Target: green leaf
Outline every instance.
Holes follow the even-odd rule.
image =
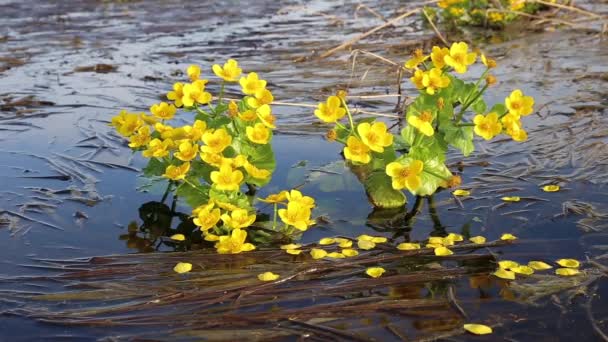
[[[490,112],[494,112],[498,114],[499,116],[507,112],[507,109],[505,105],[501,103],[497,103],[491,108]]]
[[[395,208],[404,206],[407,202],[407,199],[403,192],[392,188],[391,179],[382,169],[374,172],[365,180],[364,185],[368,197],[373,206],[379,208]]]
[[[209,199],[208,194],[210,187],[206,185],[202,185],[194,178],[188,180],[192,183],[197,187],[194,187],[187,183],[183,183],[177,187],[176,191],[176,195],[185,201],[189,205],[193,208],[195,208],[202,204],[207,203]]]
[[[216,129],[219,128],[223,127],[231,123],[231,119],[226,116],[218,116],[207,120],[207,124],[208,128]]]
[[[433,159],[423,160],[424,166],[421,176],[422,183],[421,187],[414,192],[415,195],[425,196],[433,194],[440,186],[445,184],[447,180],[453,177],[451,173],[444,163],[439,160],[439,158],[431,158]]]
[[[220,202],[227,203],[237,206],[239,208],[250,210],[252,209],[250,200],[246,195],[242,193],[230,192],[225,192],[221,191],[211,188],[209,192],[209,198]]]
[[[475,113],[480,114],[484,114],[487,108],[487,106],[482,96],[479,96],[471,106]]]
[[[406,127],[402,129],[401,134],[401,138],[402,136],[403,140],[407,145],[408,146],[412,146],[414,143],[416,136],[416,130],[413,126],[407,125]]]
[[[143,170],[143,172],[144,176],[149,177],[156,176],[160,176],[165,173],[166,168],[169,164],[156,158],[151,158],[148,163],[146,167]]]
[[[473,127],[469,126],[459,127],[452,124],[441,126],[442,129],[445,133],[445,138],[446,142],[457,148],[461,150],[464,156],[468,156],[472,152],[474,151],[473,137]]]

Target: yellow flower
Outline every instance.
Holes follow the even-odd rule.
[[[547,185],[542,187],[543,191],[548,192],[556,192],[560,190],[560,186],[558,185]]]
[[[254,165],[248,162],[247,162],[243,165],[248,175],[253,178],[261,180],[264,180],[270,177],[271,175],[272,174],[270,170],[262,169],[258,168]]]
[[[557,264],[563,267],[570,268],[579,268],[580,266],[580,262],[574,259],[560,259],[556,261]]]
[[[426,73],[419,69],[417,69],[414,74],[410,79],[417,89],[421,89],[424,88],[423,81],[425,74]]]
[[[197,157],[198,149],[198,145],[194,144],[194,145],[189,141],[184,141],[179,144],[179,151],[174,153],[174,156],[178,159],[187,162],[192,160]]]
[[[498,113],[492,112],[485,116],[480,114],[476,115],[473,121],[475,125],[474,128],[474,132],[478,135],[482,137],[486,140],[490,140],[502,132],[502,124],[498,120]]]
[[[255,110],[245,110],[247,111],[238,114],[238,117],[242,120],[248,122],[255,121],[258,117],[258,116]]]
[[[503,269],[510,269],[515,268],[520,266],[520,264],[514,261],[510,260],[502,260],[498,262],[499,267]]]
[[[476,236],[469,238],[470,241],[476,244],[484,244],[486,242],[486,238],[482,236]]]
[[[254,109],[266,104],[271,104],[274,100],[274,98],[271,92],[267,89],[262,89],[255,92],[254,97],[249,97],[247,100],[247,104]]]
[[[334,238],[323,238],[319,240],[319,244],[322,245],[327,245],[334,244],[336,242]]]
[[[445,65],[445,64],[444,60],[445,56],[449,55],[449,49],[447,48],[441,48],[437,46],[433,46],[431,54],[431,59],[435,68],[442,69]]]
[[[215,153],[201,153],[201,158],[204,162],[217,168],[218,168],[222,167],[220,166],[225,163],[224,159],[225,159],[221,154]]]
[[[481,54],[481,59],[482,63],[489,69],[494,68],[498,65],[494,59],[486,57],[485,54]]]
[[[185,241],[185,236],[182,234],[175,234],[171,236],[170,235],[170,239],[176,241]]]
[[[158,123],[159,122],[158,118],[157,118],[152,115],[146,115],[146,113],[142,112],[139,115],[143,122],[148,125],[154,125]]]
[[[523,126],[520,120],[520,115],[510,113],[501,118],[501,122],[504,128],[506,133],[511,136],[514,140],[519,142],[527,140],[527,132],[522,128]]]
[[[184,132],[187,137],[188,138],[193,141],[197,141],[202,139],[202,135],[206,132],[207,128],[206,122],[201,120],[195,120],[194,125],[192,126],[187,125],[183,127]]]
[[[442,246],[440,247],[436,247],[434,250],[434,254],[437,256],[445,256],[452,255],[453,253],[451,250],[446,247]]]
[[[173,118],[176,112],[176,108],[173,104],[169,104],[165,102],[160,102],[159,104],[155,104],[150,107],[150,112],[156,117],[160,119],[167,120],[169,120]]]
[[[490,22],[500,22],[504,20],[504,14],[499,12],[489,12],[488,14],[488,18]]]
[[[214,131],[209,131],[205,132],[202,136],[202,140],[205,145],[201,146],[200,150],[205,153],[209,153],[218,154],[222,152],[227,147],[232,143],[232,138],[225,129],[221,128]]]
[[[433,114],[429,111],[424,111],[417,116],[416,115],[412,115],[407,118],[408,124],[419,130],[423,134],[429,137],[434,135],[434,128],[432,124],[433,120]]]
[[[254,214],[249,215],[248,211],[245,209],[236,209],[231,212],[231,215],[225,214],[221,215],[221,218],[225,225],[229,226],[232,229],[247,228],[256,221],[256,215]]]
[[[217,76],[228,82],[236,82],[238,77],[242,74],[242,69],[238,65],[237,61],[233,59],[229,59],[224,65],[223,67],[217,64],[213,65],[212,69],[216,76]]]
[[[505,104],[510,114],[514,114],[520,116],[527,116],[533,112],[534,99],[530,96],[525,96],[520,89],[515,89],[505,100]]]
[[[258,275],[258,279],[261,281],[273,281],[279,279],[280,276],[277,274],[270,272],[265,272]]]
[[[487,75],[485,79],[487,85],[490,86],[491,86],[497,83],[497,78],[493,75]]]
[[[174,105],[177,107],[182,107],[183,103],[182,104],[183,90],[184,84],[180,82],[177,82],[173,84],[173,90],[168,92],[166,96],[168,100],[170,100],[174,101]]]
[[[580,274],[580,272],[578,269],[572,268],[559,268],[555,270],[556,275],[565,276],[572,276]]]
[[[502,234],[500,238],[501,240],[506,241],[516,240],[518,238],[512,234],[508,233],[504,233],[506,234]]]
[[[450,83],[450,79],[442,73],[442,70],[438,68],[433,68],[428,72],[423,75],[422,83],[423,87],[426,87],[426,92],[430,95],[434,95],[437,90],[448,87]]]
[[[391,162],[386,167],[386,174],[392,178],[392,189],[399,190],[406,188],[412,192],[416,191],[421,185],[421,175],[424,165],[422,161],[418,160],[412,160],[407,166],[399,162]]]
[[[514,11],[517,11],[521,9],[525,6],[525,0],[509,0],[510,5],[510,9]]]
[[[294,189],[284,195],[286,196],[286,197],[289,202],[295,202],[302,206],[306,208],[311,209],[315,207],[315,201],[312,197],[308,196],[304,196],[301,192],[295,189]]]
[[[220,209],[218,208],[213,209],[214,203],[201,206],[193,210],[193,215],[196,215],[196,218],[193,219],[194,224],[200,228],[202,232],[209,230],[217,224],[220,219]]]
[[[202,104],[206,104],[210,102],[213,96],[208,92],[205,91],[205,85],[207,81],[201,80],[196,80],[195,82],[188,84],[184,85],[182,91],[183,91],[182,102],[183,106],[188,107],[192,107],[195,103]]]
[[[257,73],[251,72],[245,77],[240,77],[239,83],[242,88],[242,92],[247,95],[253,95],[257,92],[265,88],[267,83],[265,80],[260,80]]]
[[[274,129],[276,128],[275,124],[276,118],[273,114],[272,116],[271,107],[268,105],[263,105],[256,109],[255,113],[265,126],[269,128]]]
[[[463,2],[465,0],[441,0],[437,3],[440,8],[444,8],[444,9],[453,5]]]
[[[122,110],[118,115],[113,117],[111,121],[110,126],[115,127],[118,133],[126,137],[130,136],[140,128],[144,123],[144,122],[139,115],[127,112],[126,110]]]
[[[335,96],[329,96],[325,103],[319,103],[318,108],[313,112],[317,117],[324,122],[331,123],[335,122],[341,119],[346,113],[346,109],[342,107],[342,102],[339,97]]]
[[[447,65],[453,68],[456,72],[461,74],[467,72],[467,67],[475,62],[477,54],[473,52],[469,53],[468,50],[468,45],[464,42],[459,42],[451,44],[449,55],[445,56],[444,61]]]
[[[298,249],[287,249],[284,251],[288,254],[294,255],[298,255],[302,253],[302,250]]]
[[[258,200],[265,203],[269,203],[273,204],[278,203],[282,203],[286,201],[288,192],[286,191],[282,191],[276,194],[271,194],[266,197],[267,198],[261,199],[263,198],[258,198]]]
[[[347,146],[343,150],[345,158],[352,161],[357,163],[366,164],[371,161],[370,148],[366,145],[358,138],[352,135],[347,138]]]
[[[372,249],[376,247],[376,244],[373,242],[369,240],[358,240],[357,245],[359,248],[364,250],[368,250]]]
[[[198,65],[189,65],[187,69],[187,74],[191,81],[193,82],[199,79],[201,73],[201,69],[200,68]]]
[[[405,62],[405,68],[409,69],[413,69],[418,67],[418,65],[422,63],[431,56],[425,56],[422,49],[416,49],[412,55],[412,58]]]
[[[173,269],[175,272],[180,274],[190,272],[192,269],[192,264],[190,263],[180,262],[176,264]]]
[[[254,143],[263,145],[268,143],[270,139],[270,131],[264,124],[260,123],[256,123],[253,127],[251,126],[246,127],[246,134],[249,140]]]
[[[465,12],[465,9],[460,7],[452,7],[450,8],[449,9],[449,13],[453,16],[458,17],[462,16]]]
[[[416,243],[400,243],[397,247],[397,249],[402,250],[416,250],[421,248],[420,244]]]
[[[130,142],[128,146],[132,148],[138,148],[144,146],[145,146],[151,141],[150,128],[149,126],[143,126],[138,129],[136,133],[134,134],[129,138]]]
[[[214,187],[219,190],[228,191],[238,191],[240,187],[241,182],[243,181],[244,177],[242,172],[238,170],[233,170],[230,165],[222,165],[219,171],[212,171],[210,175]]]
[[[347,249],[342,249],[342,254],[347,257],[353,257],[358,255],[359,253],[358,251],[354,249],[346,248]]]
[[[384,268],[380,267],[370,267],[366,269],[366,274],[369,276],[373,278],[377,278],[381,276],[383,276],[381,275],[387,271]]]
[[[456,190],[455,190],[451,193],[455,196],[468,196],[472,193],[470,191],[462,189],[458,189]]]
[[[160,158],[167,156],[170,152],[168,150],[172,148],[174,142],[170,139],[161,140],[159,139],[152,139],[148,144],[148,148],[142,152],[142,155],[147,158],[155,157]]]
[[[312,248],[310,252],[310,254],[313,258],[314,259],[319,259],[323,258],[328,255],[327,251],[326,251],[322,249]]]
[[[250,243],[245,243],[245,241],[248,233],[244,230],[238,229],[233,229],[230,236],[220,236],[218,241],[215,245],[216,250],[220,254],[238,254],[238,253],[250,251],[255,249],[254,245]]]
[[[515,279],[515,273],[507,270],[500,268],[493,273],[493,274],[498,277],[502,279],[513,280]]]
[[[183,180],[190,169],[190,162],[186,162],[179,166],[173,165],[168,165],[165,171],[165,172],[162,176],[169,179],[176,181],[179,180]]]
[[[502,200],[506,202],[518,202],[522,199],[518,196],[504,196],[506,197],[501,197]]]
[[[465,330],[473,334],[480,335],[490,334],[493,332],[491,327],[485,326],[487,325],[477,324],[464,324],[463,327]]]
[[[511,268],[511,272],[512,271],[517,274],[530,275],[531,275],[535,272],[534,271],[531,267],[523,265],[522,265],[515,267]]]
[[[280,218],[285,224],[293,226],[298,229],[302,231],[307,230],[309,226],[314,224],[315,222],[310,219],[311,215],[311,209],[303,206],[297,202],[289,202],[286,209],[279,209],[278,212]]]
[[[550,269],[553,267],[548,264],[544,262],[540,261],[530,261],[527,266],[535,270],[545,270]]]
[[[392,134],[388,132],[386,124],[382,122],[374,122],[372,126],[370,123],[365,122],[357,125],[357,131],[361,137],[361,141],[366,145],[373,151],[380,153],[384,152],[384,148],[390,146],[393,142],[393,138]]]

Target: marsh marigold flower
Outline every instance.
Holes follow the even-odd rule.
[[[314,221],[310,219],[311,215],[311,209],[308,208],[297,202],[289,202],[286,209],[279,209],[278,212],[279,216],[284,223],[288,225],[293,226],[299,230],[303,231],[307,230],[310,225],[314,224]]]
[[[361,141],[366,145],[373,151],[380,153],[384,152],[384,148],[392,145],[393,141],[393,135],[389,132],[387,127],[385,123],[381,122],[375,122],[372,124],[365,122],[357,125],[357,131],[361,137]]]
[[[497,65],[496,61],[494,59],[486,57],[485,54],[481,54],[481,60],[484,65],[488,68],[495,68]]]
[[[229,59],[224,65],[223,67],[217,64],[213,65],[212,69],[216,76],[217,76],[228,82],[236,82],[238,78],[242,73],[242,69],[238,67],[238,62],[233,59]]]
[[[273,94],[267,89],[263,89],[256,91],[253,97],[248,97],[247,99],[247,103],[250,107],[255,108],[257,108],[263,105],[271,104],[274,100]]]
[[[417,89],[422,89],[424,88],[423,81],[425,73],[425,72],[421,71],[423,70],[417,69],[414,74],[410,79]]]
[[[211,203],[197,207],[193,211],[193,215],[197,216],[193,219],[193,223],[200,228],[203,232],[208,230],[215,226],[220,220],[220,208],[213,208],[215,204]]]
[[[434,135],[434,128],[432,124],[433,120],[433,114],[429,111],[423,111],[419,116],[413,115],[409,116],[407,120],[408,124],[419,130],[424,135],[429,137]]]
[[[449,55],[449,49],[447,48],[441,48],[435,45],[432,49],[431,55],[431,59],[435,68],[441,69],[445,66],[445,62],[444,60],[445,56]]]
[[[174,101],[174,105],[177,107],[181,107],[183,105],[182,101],[184,84],[180,82],[177,82],[173,84],[173,90],[168,92],[166,96],[168,100]]]
[[[130,136],[142,126],[144,122],[138,114],[129,113],[125,110],[122,110],[118,115],[114,116],[111,120],[110,126],[115,127],[116,131],[120,134],[126,137]]]
[[[188,67],[186,71],[188,76],[192,82],[193,82],[199,79],[201,72],[200,66],[194,64],[189,66]]]
[[[268,143],[270,139],[270,132],[268,128],[262,123],[256,123],[253,127],[251,126],[246,127],[246,134],[249,140],[254,143],[263,145]]]
[[[189,141],[184,141],[180,143],[178,147],[178,151],[174,153],[174,156],[178,159],[182,161],[187,162],[192,160],[196,158],[199,149],[198,145],[194,144],[193,144]]]
[[[494,22],[494,23],[503,21],[504,19],[504,14],[499,12],[489,12],[488,14],[488,18],[490,22]]]
[[[527,116],[533,112],[534,99],[530,96],[524,96],[523,92],[519,89],[515,89],[505,100],[505,104],[510,114],[521,116]]]
[[[250,243],[245,243],[245,241],[248,233],[244,230],[238,229],[233,229],[230,236],[220,236],[218,241],[215,245],[216,250],[220,254],[238,254],[242,252],[250,251],[255,249],[254,245]]]
[[[197,141],[202,139],[202,135],[206,132],[207,128],[206,122],[201,120],[195,120],[194,125],[192,126],[187,125],[182,127],[187,138],[193,141]]]
[[[293,189],[290,191],[285,193],[285,195],[286,199],[290,202],[295,202],[306,208],[311,209],[315,207],[315,201],[312,197],[303,195],[299,190]]]
[[[240,185],[244,178],[243,173],[239,170],[233,170],[230,165],[222,165],[219,171],[212,171],[210,175],[214,187],[219,190],[228,191],[237,191],[240,187]]]
[[[511,10],[516,11],[521,10],[525,5],[526,0],[509,0],[510,8]]]
[[[248,122],[255,121],[258,117],[256,110],[254,110],[250,109],[238,114],[238,117],[242,120]]]
[[[438,2],[438,6],[441,8],[447,8],[450,6],[461,3],[465,0],[441,0]]]
[[[220,128],[214,131],[209,131],[205,132],[202,136],[202,140],[205,145],[200,148],[202,152],[215,154],[220,153],[230,145],[232,141],[232,137],[224,128]]]
[[[421,185],[421,175],[424,165],[422,161],[418,160],[413,160],[408,164],[403,164],[399,162],[391,162],[386,167],[386,172],[392,179],[392,187],[396,190],[400,190],[405,188],[414,193]]]
[[[366,164],[371,161],[370,148],[366,145],[358,138],[352,135],[347,138],[347,146],[343,150],[345,158],[352,161],[357,163]]]
[[[265,80],[260,80],[257,73],[251,72],[245,77],[240,77],[239,83],[242,88],[242,92],[247,95],[253,95],[257,92],[265,88],[267,83]]]
[[[331,123],[335,122],[341,119],[346,113],[346,109],[342,107],[342,102],[339,97],[335,96],[329,96],[325,103],[319,103],[318,108],[313,112],[317,117],[324,122]]]
[[[498,114],[491,112],[485,116],[480,114],[476,115],[473,120],[475,125],[474,128],[474,132],[478,135],[482,137],[486,140],[490,140],[494,137],[502,132],[502,125],[498,119]]]
[[[213,96],[208,92],[205,91],[205,87],[206,81],[198,80],[192,83],[184,85],[183,89],[182,104],[187,107],[192,107],[195,103],[202,104],[206,104],[210,102]]]
[[[127,145],[132,148],[138,148],[144,146],[145,146],[151,141],[150,128],[148,125],[140,127],[130,138],[129,137],[130,143]]]
[[[271,172],[270,170],[262,169],[258,168],[254,165],[248,162],[245,162],[243,166],[250,177],[261,180],[264,180],[270,177],[272,173]]]
[[[162,140],[155,138],[148,143],[148,148],[142,152],[142,155],[147,158],[155,157],[160,158],[167,156],[169,154],[169,150],[173,147],[174,143],[171,139]]]
[[[159,104],[155,104],[150,107],[150,112],[156,117],[160,119],[167,120],[169,120],[173,118],[176,112],[176,108],[173,104],[169,104],[165,102],[160,102]]]
[[[405,68],[409,69],[413,69],[418,67],[418,65],[422,63],[431,56],[425,55],[424,54],[422,49],[417,49],[412,53],[412,58],[405,62]]]
[[[261,106],[256,109],[255,113],[265,126],[269,128],[274,129],[276,128],[275,124],[276,118],[272,113],[271,108],[269,105],[266,104]]]
[[[233,229],[245,228],[248,227],[256,221],[256,215],[254,214],[249,215],[248,211],[246,209],[242,209],[238,208],[240,209],[233,210],[230,215],[226,213],[220,216],[225,225]]]
[[[512,139],[519,142],[527,140],[527,132],[523,128],[523,126],[518,115],[509,113],[502,118],[501,122],[505,131],[505,133],[512,137]]]
[[[475,62],[477,54],[473,52],[469,53],[467,44],[463,42],[453,43],[450,48],[449,55],[444,57],[444,62],[449,66],[453,68],[458,73],[464,73],[467,71],[467,67]]]
[[[280,192],[275,194],[271,194],[269,195],[265,198],[258,198],[261,202],[275,204],[282,203],[286,201],[287,201],[287,196],[288,192],[286,191],[282,191]],[[294,248],[296,247],[291,247]]]
[[[185,179],[185,177],[189,171],[190,169],[190,162],[186,162],[181,165],[177,166],[175,165],[171,165],[167,166],[165,172],[162,176],[169,179],[176,181]]]

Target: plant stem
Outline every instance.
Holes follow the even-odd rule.
[[[469,101],[469,96],[467,96],[467,97],[460,112],[459,113],[456,118],[456,123],[459,123],[462,119],[464,113],[473,102],[487,89],[488,85],[486,84],[479,93],[476,94],[473,99]],[[483,80],[487,74],[489,72],[490,68],[486,68],[486,69],[480,77],[475,84],[475,90],[478,89],[479,83],[480,85],[481,80]]]
[[[164,203],[170,191],[172,186],[174,183],[173,181],[169,181],[166,189],[162,197],[161,202],[162,203]]]
[[[355,129],[353,119],[350,111],[347,104],[346,104],[345,100],[341,98],[342,105],[343,105],[345,109],[348,116],[351,129],[351,131],[349,135],[355,134],[356,136]]]
[[[278,204],[276,203],[274,203],[274,210],[273,223],[273,227],[272,225],[273,230],[276,230],[277,218],[278,208]]]
[[[225,81],[222,81],[218,98],[218,103],[221,104],[222,104],[224,91],[225,83]]]

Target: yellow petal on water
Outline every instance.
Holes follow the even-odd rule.
[[[518,202],[522,199],[518,196],[505,196],[507,197],[502,197],[501,199],[506,202]]]
[[[369,276],[373,278],[377,278],[381,276],[386,271],[384,268],[380,267],[369,267],[371,268],[367,268],[366,273]]]
[[[580,274],[580,272],[578,269],[574,268],[559,268],[555,270],[555,272],[556,274],[562,276],[572,276]]]
[[[402,250],[413,250],[420,249],[421,247],[419,243],[400,243],[397,247],[397,249]]]
[[[265,272],[258,275],[258,279],[261,281],[272,281],[277,280],[280,276],[280,275],[270,272]]]
[[[322,249],[312,248],[310,252],[310,254],[313,258],[314,259],[319,259],[323,258],[328,255],[327,251],[326,251]]]
[[[447,237],[446,238],[456,242],[459,242],[464,240],[464,237],[460,234],[453,233],[449,233]]]
[[[544,262],[540,261],[530,261],[528,264],[529,267],[535,270],[545,270],[550,269],[553,267],[548,264]]]
[[[453,253],[451,250],[446,247],[441,246],[434,249],[434,252],[436,256],[445,256],[452,255]]]
[[[502,240],[516,240],[517,238],[517,237],[509,233],[505,233],[507,234],[502,234],[500,238]]]
[[[328,245],[332,244],[336,242],[334,238],[322,238],[319,242],[320,245]]]
[[[337,238],[336,241],[336,242],[340,248],[350,248],[352,245],[352,241],[348,239],[341,238]]]
[[[436,248],[444,246],[441,244],[436,244],[428,243],[424,246],[427,248]]]
[[[558,185],[547,185],[542,187],[543,191],[548,192],[556,192],[560,190],[560,186]]]
[[[281,245],[280,248],[284,250],[289,250],[301,248],[303,246],[300,244],[295,244],[291,243],[293,244]]]
[[[175,272],[180,274],[190,272],[192,268],[192,263],[180,262],[176,264],[173,269]]]
[[[556,261],[556,263],[563,267],[570,268],[579,268],[580,266],[580,262],[574,259],[560,259]]]
[[[455,190],[451,193],[455,196],[468,196],[472,193],[470,191],[461,189],[456,189],[458,190]]]
[[[358,255],[359,253],[358,251],[354,249],[346,248],[347,249],[342,249],[342,254],[347,257],[353,257]]]
[[[286,249],[285,252],[292,255],[297,255],[301,254],[302,250],[298,249]]]
[[[366,234],[364,234],[359,236],[358,235],[357,240],[370,241],[374,238],[373,237]]]
[[[444,238],[442,237],[429,237],[428,242],[430,244],[434,245],[438,245],[440,246],[444,244]]]
[[[507,269],[515,268],[516,267],[520,266],[520,264],[514,261],[508,260],[503,260],[498,262],[500,268]]]
[[[463,327],[465,330],[473,334],[480,335],[490,334],[493,332],[491,327],[485,325],[479,324],[464,324]]]
[[[371,241],[377,244],[378,243],[385,243],[389,240],[385,237],[372,237]]]
[[[175,234],[171,236],[170,235],[170,239],[176,241],[183,241],[185,240],[185,236],[182,234]]]
[[[367,250],[373,249],[377,245],[373,242],[368,240],[359,240],[357,244],[360,249]]]
[[[513,280],[515,279],[515,273],[501,268],[498,269],[492,274],[502,279]]]
[[[326,255],[326,257],[333,258],[345,258],[345,255],[341,254],[343,253],[337,252],[331,252]]]
[[[482,236],[474,236],[469,239],[470,241],[476,244],[484,244],[486,242],[486,238]]]
[[[512,270],[514,273],[526,275],[531,275],[534,273],[534,269],[533,269],[530,267],[525,265],[521,265],[516,267],[511,268],[511,272]]]

